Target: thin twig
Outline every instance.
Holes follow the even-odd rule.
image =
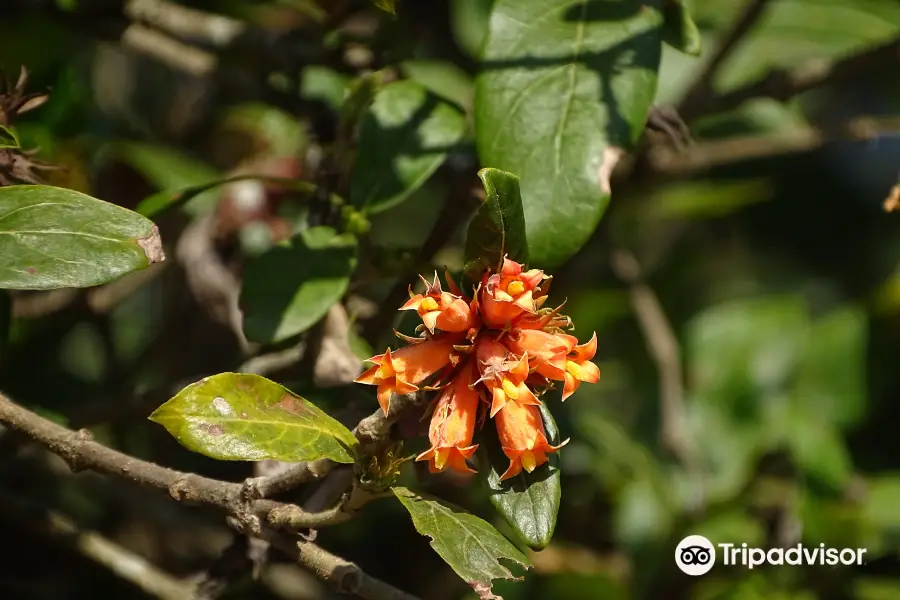
[[[292,538],[277,533],[272,527],[284,527],[300,530],[310,529],[345,521],[350,515],[339,506],[317,513],[308,513],[298,506],[262,499],[252,498],[246,485],[210,479],[199,475],[179,472],[123,454],[92,441],[88,431],[75,432],[45,419],[17,405],[0,394],[0,423],[22,432],[34,439],[62,458],[73,471],[89,470],[124,479],[149,487],[167,491],[175,500],[197,502],[224,509],[233,515],[229,518],[245,533],[262,537],[269,543],[292,556],[303,566],[333,585],[339,592],[352,593],[369,600],[416,600],[412,596],[362,572],[356,565],[329,553],[309,542],[302,542],[295,547]]]
[[[314,514],[306,513],[299,507],[269,500],[248,498],[245,485],[211,479],[196,474],[180,472],[129,456],[94,442],[88,430],[73,431],[45,419],[19,406],[0,393],[0,423],[25,434],[42,444],[65,461],[73,472],[88,470],[126,479],[143,486],[165,491],[178,501],[201,503],[223,509],[245,522],[270,518],[274,510],[291,507],[290,525],[305,529],[326,526],[346,520],[346,516],[333,511]]]
[[[632,309],[642,331],[648,350],[656,365],[659,376],[659,387],[661,423],[660,440],[663,446],[675,456],[694,480],[695,499],[692,508],[697,511],[703,504],[702,475],[698,461],[697,450],[686,428],[686,416],[683,398],[684,390],[680,345],[657,296],[649,286],[643,282],[640,266],[634,255],[625,250],[618,250],[613,253],[611,260],[612,267],[617,276],[629,286],[629,296]]]
[[[103,566],[148,594],[162,600],[187,600],[191,598],[193,585],[162,570],[137,554],[94,531],[84,530],[63,514],[53,511],[36,510],[34,506],[3,491],[0,495],[4,516],[14,518],[17,523],[25,525],[34,533],[47,538],[52,542],[72,549],[89,559]]]
[[[764,98],[785,101],[801,93],[838,81],[859,76],[883,68],[900,66],[900,37],[884,44],[871,48],[841,59],[819,59],[806,62],[797,67],[786,69],[775,69],[758,79],[731,91],[721,94],[710,94],[694,97],[690,102],[686,99],[678,112],[687,122],[698,117],[721,112],[732,109],[751,99]]]
[[[873,117],[859,117],[839,126],[826,129],[806,128],[782,133],[733,137],[696,144],[686,151],[676,151],[660,146],[650,150],[647,158],[651,175],[680,176],[693,176],[720,166],[761,158],[773,157],[810,151],[836,140],[866,141],[889,135],[900,135],[900,117],[879,118]]]
[[[704,104],[713,93],[713,82],[721,67],[731,56],[733,52],[762,15],[770,0],[748,0],[742,12],[723,36],[715,52],[705,66],[687,93],[677,107],[677,113],[686,120],[696,106]]]

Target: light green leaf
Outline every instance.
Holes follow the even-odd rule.
[[[673,47],[691,56],[699,56],[702,49],[702,39],[698,28],[694,21],[684,0],[665,0],[663,7],[664,20],[663,41]]]
[[[326,458],[342,463],[354,462],[352,450],[357,441],[349,430],[307,400],[295,395],[280,385],[256,374],[222,373],[204,379],[188,386],[152,413],[150,420],[161,425],[186,448],[219,460],[238,460],[255,461],[267,459],[296,462]]]
[[[523,471],[518,475],[505,481],[499,479],[510,463],[504,453],[491,427],[483,438],[490,467],[487,477],[491,502],[520,538],[530,547],[537,550],[543,549],[550,543],[555,529],[561,496],[561,489],[558,454],[549,454],[549,461],[530,473]],[[540,408],[548,440],[553,445],[559,445],[559,430],[545,402]]]
[[[405,77],[418,83],[434,94],[466,110],[471,108],[474,98],[474,84],[470,76],[454,63],[448,61],[430,60],[412,60],[400,63],[400,68]]]
[[[109,282],[129,272],[142,269],[165,258],[157,228],[151,221],[122,207],[102,201],[76,191],[44,185],[20,185],[0,188],[0,288],[25,290],[89,287]]]
[[[446,159],[447,155],[463,137],[466,130],[465,119],[459,110],[430,93],[421,84],[406,80],[388,84],[377,92],[371,105],[363,115],[359,138],[359,147],[350,182],[350,198],[352,203],[365,207],[371,213],[380,212],[404,201],[426,181]]]
[[[373,0],[375,5],[382,10],[391,14],[396,14],[396,0]]]
[[[655,90],[662,43],[662,14],[656,6],[635,0],[584,2],[576,0],[496,0],[492,13],[480,74],[476,81],[475,123],[478,151],[482,164],[518,174],[520,180],[532,262],[547,269],[567,260],[590,238],[609,201],[611,171],[623,152],[632,146],[644,128]]]
[[[839,491],[843,489],[852,472],[852,461],[846,443],[835,425],[807,412],[798,411],[789,418],[786,440],[794,460],[798,466],[806,475]]]
[[[841,426],[854,425],[864,416],[866,408],[866,358],[868,334],[866,313],[859,308],[850,306],[833,312],[813,322],[807,347],[800,364],[794,391],[796,401],[807,415],[815,415],[828,422]]]
[[[514,561],[527,568],[530,564],[527,557],[487,522],[455,506],[432,497],[416,494],[403,487],[393,487],[392,491],[409,513],[418,532],[431,538],[430,545],[451,568],[483,598],[496,598],[491,593],[493,579],[516,579],[513,574],[499,559]]]
[[[744,39],[717,75],[715,83],[716,91],[725,91],[748,83],[765,75],[774,68],[793,68],[810,61],[819,61],[846,56],[889,41],[900,33],[900,3],[877,0],[848,0],[824,2],[820,0],[780,0],[767,6],[764,17],[764,26],[757,27]],[[721,36],[733,20],[734,16],[744,5],[744,0],[718,0],[714,2],[694,2],[692,13],[697,22],[711,25]]]
[[[318,100],[328,105],[331,109],[336,111],[340,109],[348,90],[351,78],[345,74],[319,65],[309,65],[303,69],[301,76],[301,97],[308,100]]]
[[[251,102],[242,104],[229,108],[221,126],[227,131],[234,131],[244,133],[254,139],[261,151],[274,156],[297,156],[309,142],[307,132],[302,122],[293,115],[281,109],[262,103]]]
[[[0,149],[17,149],[21,146],[19,140],[14,130],[0,124]]]
[[[356,263],[356,240],[348,234],[338,235],[333,229],[322,226],[303,231],[288,242],[276,246],[250,261],[245,270],[240,302],[244,317],[244,332],[249,340],[262,343],[277,342],[301,333],[320,320],[345,292]]]
[[[293,179],[256,175],[239,175],[199,185],[190,187],[177,191],[164,190],[143,199],[136,208],[136,212],[149,218],[170,210],[181,207],[196,197],[214,188],[231,183],[247,180],[258,180],[267,183],[273,183],[311,195],[315,190],[315,185],[309,182]]]
[[[488,268],[497,272],[502,265],[504,256],[521,263],[527,263],[529,258],[529,248],[526,232],[526,227],[519,187],[519,178],[512,174],[495,169],[481,169],[478,174],[484,186],[486,194],[485,200],[476,213],[468,228],[464,257],[466,271],[475,281],[480,280],[481,274]]]

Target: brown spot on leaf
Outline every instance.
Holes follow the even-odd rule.
[[[209,424],[206,426],[206,430],[209,435],[215,436],[219,436],[224,434],[224,430],[222,426],[218,424]]]
[[[491,584],[485,584],[481,582],[473,581],[466,582],[468,583],[482,600],[502,600],[504,599],[500,596],[493,594]]]
[[[610,182],[614,169],[616,165],[625,153],[621,147],[609,146],[604,149],[601,162],[597,174],[598,182],[601,189],[607,195],[611,194],[611,186]]]
[[[33,275],[37,274],[38,272],[36,268],[34,267],[27,267],[26,270],[28,274]]]
[[[162,242],[159,234],[158,227],[154,224],[151,229],[151,234],[143,238],[136,239],[136,243],[144,252],[150,264],[161,262],[165,260],[165,255],[162,246]]]
[[[240,418],[243,419],[248,419],[249,417],[249,415],[245,412],[242,411],[240,414]]]
[[[296,415],[300,415],[308,411],[299,399],[289,394],[284,394],[280,400],[275,406]]]

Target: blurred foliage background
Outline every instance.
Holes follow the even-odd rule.
[[[580,334],[598,331],[601,380],[555,410],[561,430],[573,439],[562,453],[563,504],[553,545],[532,557],[536,566],[523,581],[496,584],[505,599],[900,599],[900,220],[881,206],[900,176],[900,4],[894,0],[772,0],[715,74],[711,87],[723,95],[780,69],[816,69],[891,42],[894,49],[861,73],[850,72],[790,98],[754,97],[721,111],[695,103],[682,112],[694,141],[682,151],[653,131],[646,136],[627,174],[613,177],[614,200],[590,243],[555,273],[552,297],[564,300]],[[51,90],[50,102],[15,122],[23,146],[64,169],[48,173],[47,180],[133,209],[148,196],[244,173],[322,182],[340,172],[321,163],[322,145],[341,138],[347,88],[374,70],[419,83],[472,119],[473,81],[492,0],[399,1],[393,14],[367,2],[195,0],[203,18],[166,20],[165,3],[103,0],[5,0],[0,6],[0,65],[11,80],[26,65],[30,91]],[[330,209],[328,201],[278,184],[247,180],[212,189],[157,219],[170,260],[99,289],[13,294],[10,343],[0,356],[2,388],[17,401],[72,428],[89,427],[98,440],[147,460],[235,481],[252,474],[248,465],[215,462],[186,451],[145,417],[187,382],[242,366],[249,344],[235,324],[233,300],[215,291],[240,279],[245,263]],[[62,462],[6,431],[0,435],[0,521],[8,550],[0,566],[0,597],[14,599],[141,598],[144,593],[32,521],[28,508],[43,507],[114,541],[180,578],[202,574],[233,541],[221,518],[94,475],[71,475]],[[372,225],[345,303],[353,325],[350,343],[361,358],[389,340],[380,308],[398,279],[461,261],[461,231],[423,265],[416,258],[434,223],[467,208],[478,164],[469,128],[446,162],[412,194],[387,195]],[[396,503],[375,503],[350,524],[320,532],[319,542],[373,574],[429,600],[473,598],[473,593],[434,554]],[[676,542],[691,532],[738,543],[866,547],[863,567],[720,569],[695,580],[679,574],[671,558]],[[678,107],[742,8],[740,0],[696,0],[690,5],[705,48],[699,59],[665,47],[655,105]],[[302,360],[266,372],[352,424],[376,406],[370,389],[316,386],[314,366]],[[257,580],[244,576],[224,593],[227,598],[320,599],[330,594],[314,577],[274,557]],[[408,465],[402,477],[485,516],[492,514],[483,489],[424,472]]]

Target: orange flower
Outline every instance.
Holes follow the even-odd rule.
[[[458,472],[469,473],[476,472],[466,464],[466,460],[472,456],[479,445],[471,445],[479,402],[479,396],[472,383],[472,369],[470,361],[449,386],[442,391],[431,419],[429,430],[431,448],[417,457],[417,461],[428,460],[430,472],[439,472],[447,468]]]
[[[553,453],[566,444],[568,440],[557,446],[553,446],[548,442],[539,410],[534,406],[511,402],[505,405],[496,415],[497,432],[504,453],[510,461],[510,465],[500,479],[505,480],[518,475],[524,468],[528,473],[548,461],[547,453]]]
[[[502,329],[510,325],[512,321],[523,314],[534,313],[538,307],[535,302],[535,295],[540,293],[538,287],[545,278],[543,271],[536,269],[523,272],[523,266],[505,257],[500,273],[485,276],[482,283],[480,303],[482,315],[485,325],[490,328]]]
[[[587,343],[575,346],[572,353],[567,357],[565,370],[564,387],[562,400],[566,399],[577,390],[581,382],[596,383],[599,379],[600,374],[599,369],[591,360],[596,354],[597,347],[596,332]]]
[[[382,409],[387,415],[392,394],[409,394],[420,389],[416,385],[450,363],[454,344],[458,343],[458,336],[439,336],[431,340],[424,341],[407,346],[393,352],[389,348],[384,355],[377,355],[367,360],[377,365],[363,372],[355,381],[362,384],[378,385],[377,398]]]
[[[483,337],[476,340],[476,355],[482,377],[479,381],[484,383],[492,395],[492,402],[490,417],[494,417],[509,401],[530,405],[539,405],[540,402],[532,391],[525,383],[529,373],[529,367],[528,356],[523,354],[520,358],[510,353],[506,346],[488,337]]]
[[[571,335],[550,333],[540,329],[515,329],[511,332],[507,342],[508,348],[518,354],[526,354],[530,357],[532,366],[541,375],[550,379],[562,381],[565,373],[567,356],[574,349],[578,339]]]
[[[440,281],[435,273],[434,281],[431,285],[426,281],[426,289],[425,294],[413,294],[410,290],[410,299],[399,310],[416,310],[430,332],[434,333],[435,328],[448,332],[465,332],[475,325],[472,312],[468,303],[459,296],[441,290]]]

